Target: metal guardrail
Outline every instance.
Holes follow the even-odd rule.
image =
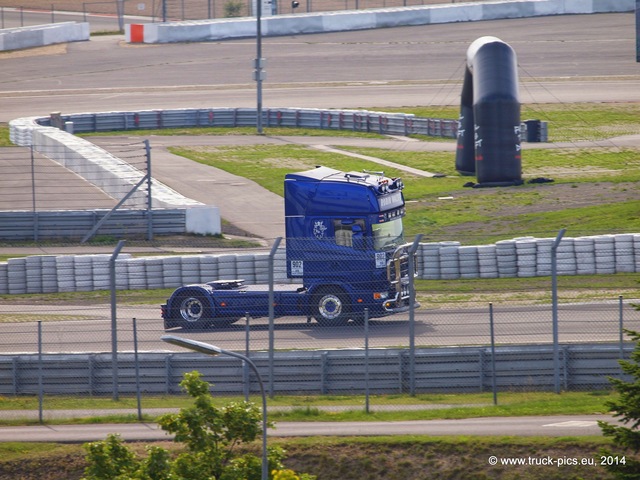
[[[361,110],[333,110],[315,109],[273,108],[263,110],[263,124],[268,127],[314,128],[332,130],[346,130],[395,135],[419,134],[438,137],[455,138],[457,134],[457,120],[416,117],[412,114],[377,112]],[[256,125],[256,108],[213,108],[211,109],[188,109],[156,110],[132,112],[113,112],[87,113],[64,115],[60,116],[61,126],[71,121],[74,133],[83,133],[122,130],[152,129],[194,127],[252,127]],[[43,126],[57,126],[48,118],[38,118],[37,123]]]
[[[354,350],[275,352],[272,372],[267,352],[254,353],[250,357],[265,378],[273,378],[273,391],[278,394],[363,394],[367,388],[371,394],[407,393],[410,386],[409,349],[385,349],[372,351]],[[40,361],[38,355],[0,355],[0,395],[35,395],[42,388],[42,394],[64,394],[107,395],[112,393],[112,357],[110,353],[83,354],[43,354]],[[214,360],[209,356],[190,353],[139,353],[139,380],[136,384],[134,353],[119,353],[117,357],[119,393],[136,394],[138,387],[145,394],[176,394],[181,392],[179,384],[186,372],[198,370],[206,380],[215,384],[216,392],[224,394],[243,394],[245,377],[241,361],[221,357]],[[415,354],[415,391],[419,393],[491,391],[493,379],[490,347],[450,347],[431,349],[416,349]],[[553,346],[522,346],[496,347],[495,378],[497,390],[552,390],[554,386]],[[618,362],[621,357],[620,345],[598,344],[560,345],[561,385],[563,390],[609,389],[608,376],[618,377],[622,374]],[[255,378],[249,378],[251,392],[258,392],[258,386]],[[624,346],[624,356],[628,358],[632,350],[632,345]]]
[[[109,210],[97,209],[96,210],[62,211],[4,211],[0,212],[0,224],[2,224],[2,238],[9,241],[60,238],[66,239],[82,237],[90,230],[107,214]],[[120,237],[128,235],[146,235],[148,226],[148,215],[146,210],[118,210],[100,228],[100,234]],[[186,214],[184,209],[155,209],[153,213],[153,234],[181,234],[185,232],[185,218]]]

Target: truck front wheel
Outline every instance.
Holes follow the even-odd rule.
[[[349,303],[348,296],[340,289],[336,289],[322,288],[314,295],[313,308],[313,315],[319,324],[325,326],[334,326],[345,325],[349,319]]]

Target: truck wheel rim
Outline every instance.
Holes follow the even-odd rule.
[[[184,300],[181,304],[180,309],[180,313],[183,319],[192,322],[196,322],[202,317],[204,308],[202,303],[198,298],[191,297]]]
[[[341,315],[343,306],[340,298],[334,295],[326,295],[322,297],[319,303],[319,312],[322,317],[326,319],[332,320],[337,318]]]

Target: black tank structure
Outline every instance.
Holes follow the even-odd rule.
[[[467,65],[463,82],[456,154],[456,170],[463,175],[476,175],[478,187],[508,186],[522,184],[520,132],[520,105],[518,91],[517,61],[515,52],[508,44],[495,37],[486,36],[477,39],[469,47],[467,53]]]

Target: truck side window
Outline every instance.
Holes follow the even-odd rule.
[[[334,220],[334,227],[335,239],[336,245],[349,247],[353,247],[353,226],[358,224],[360,233],[364,231],[364,225],[365,223],[363,219],[359,219],[350,222],[343,220]]]

